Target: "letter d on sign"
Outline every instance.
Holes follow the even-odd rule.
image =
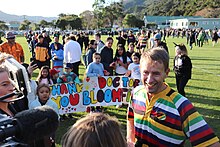
[[[99,88],[102,89],[106,86],[106,79],[102,77],[98,77],[98,80]]]

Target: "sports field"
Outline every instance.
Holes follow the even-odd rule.
[[[192,75],[192,79],[188,83],[185,89],[186,93],[186,97],[192,102],[200,114],[202,114],[205,119],[208,123],[213,129],[218,137],[220,137],[220,42],[214,47],[212,47],[212,43],[209,39],[209,44],[205,44],[202,48],[196,46],[192,50],[188,50],[188,54],[192,61],[193,66]],[[186,38],[167,38],[167,42],[169,50],[170,56],[170,68],[171,70],[169,76],[166,81],[172,88],[176,89],[175,83],[175,79],[174,74],[172,69],[173,67],[173,60],[175,51],[174,50],[174,46],[173,42],[178,43],[186,43]],[[76,120],[87,113],[74,113],[73,117],[72,119],[68,119],[60,123],[60,125],[56,133],[56,142],[58,146],[60,145],[61,137]],[[118,109],[112,106],[113,107],[106,107],[105,113],[117,117],[121,123],[121,127],[124,134],[126,134],[126,108],[120,108]],[[25,61],[29,64],[30,53],[26,41],[24,37],[17,37],[16,40],[18,42],[22,45],[25,51]],[[82,66],[80,66],[80,79],[82,79],[84,74],[85,68]],[[35,79],[38,74],[38,70],[35,71],[33,79]],[[113,45],[113,49],[116,49],[116,40]],[[105,42],[106,36],[102,36],[102,40]],[[190,146],[188,142],[185,146]],[[92,35],[89,39],[93,39]]]

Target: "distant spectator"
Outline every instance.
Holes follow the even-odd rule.
[[[63,66],[64,54],[63,45],[59,43],[58,37],[54,37],[54,41],[50,46],[52,58],[52,68],[53,68],[60,71],[59,75],[60,74],[61,76],[63,72]]]
[[[154,47],[161,47],[167,51],[167,53],[169,53],[167,45],[165,42],[161,41],[161,35],[162,34],[158,33],[154,35],[154,44],[155,42]]]
[[[97,45],[96,52],[101,53],[101,50],[104,48],[105,44],[101,39],[101,34],[100,33],[96,33],[95,35],[95,39],[97,43]]]
[[[64,63],[67,64],[67,63],[71,64],[71,66],[73,70],[74,73],[78,76],[79,76],[79,66],[81,62],[81,54],[82,54],[80,45],[76,40],[75,42],[75,37],[72,35],[70,35],[70,36],[66,38],[66,42],[67,41],[64,46]]]
[[[104,69],[108,71],[109,73],[110,71],[110,76],[113,76],[113,68],[110,67],[110,65],[113,61],[113,51],[112,47],[113,43],[113,39],[112,37],[108,37],[107,40],[106,44],[102,50],[101,53],[101,62],[104,66]]]
[[[0,52],[2,52],[12,55],[17,61],[21,63],[24,62],[25,58],[24,60],[24,52],[22,47],[19,43],[15,42],[15,35],[11,32],[7,32],[6,35],[7,42],[2,43],[0,46]]]
[[[44,41],[44,37],[41,35],[39,35],[38,38],[38,42],[35,46],[34,53],[34,60],[35,60],[37,64],[39,69],[41,69],[42,66],[46,66],[50,67],[51,52],[49,47]]]
[[[90,40],[88,48],[86,51],[85,59],[84,63],[85,61],[85,66],[87,67],[93,60],[93,55],[96,51],[97,43],[95,40]]]
[[[176,53],[174,60],[174,69],[176,80],[176,84],[178,92],[184,96],[185,96],[185,92],[184,89],[189,79],[191,79],[192,69],[192,65],[191,60],[188,56],[187,50],[184,44],[180,44],[175,47]]]

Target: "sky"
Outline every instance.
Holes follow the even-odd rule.
[[[58,17],[58,15],[62,13],[67,14],[74,14],[78,15],[84,11],[87,10],[93,10],[92,6],[94,2],[94,0],[1,0],[0,3],[0,10],[6,13],[11,14],[20,15],[35,16],[54,17]]]

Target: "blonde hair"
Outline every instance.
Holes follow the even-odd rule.
[[[140,63],[145,62],[146,62],[146,60],[150,59],[154,61],[158,61],[158,62],[163,64],[164,66],[165,72],[169,67],[169,56],[167,52],[164,48],[158,47],[154,48],[148,50],[142,54],[141,58]]]
[[[62,146],[65,147],[125,147],[127,146],[125,141],[120,130],[120,126],[116,118],[111,117],[108,115],[101,113],[92,113],[83,118],[79,119],[68,131],[63,137],[62,140]]]

